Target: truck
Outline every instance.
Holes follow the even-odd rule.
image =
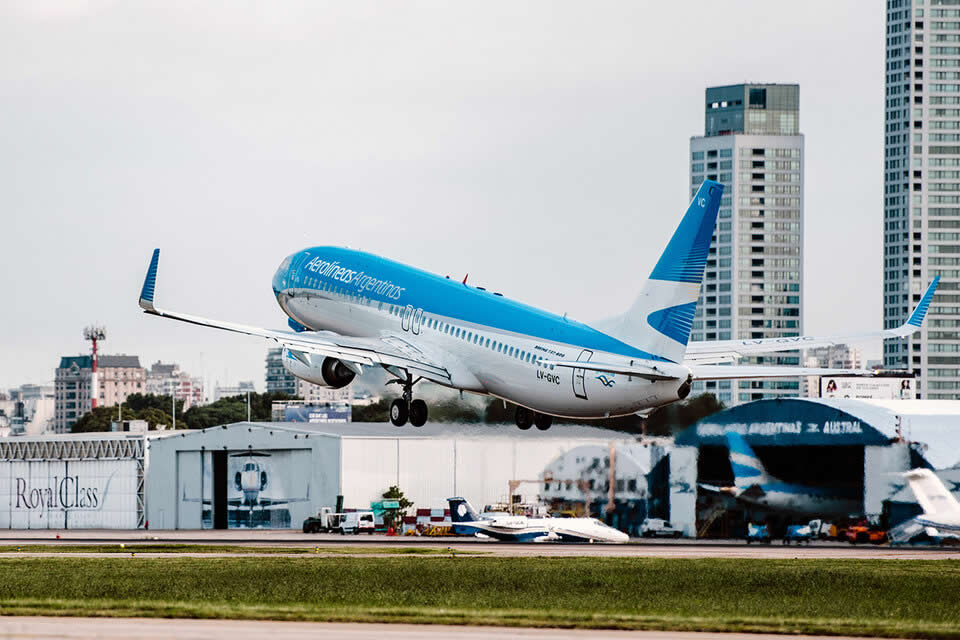
[[[374,533],[375,524],[373,511],[361,511],[336,513],[328,507],[322,507],[316,517],[312,516],[304,520],[302,529],[304,533],[337,533],[344,534],[349,533],[356,534],[363,532],[370,534]]]
[[[748,523],[748,528],[746,538],[746,543],[749,544],[753,542],[767,543],[768,545],[771,541],[771,537],[767,524],[762,524]]]
[[[783,544],[790,544],[790,542],[795,542],[799,544],[803,542],[809,544],[810,540],[814,537],[810,525],[789,525],[783,539]]]
[[[838,536],[838,529],[836,525],[820,519],[810,520],[808,525],[811,531],[811,535],[814,539],[823,540],[835,540]]]

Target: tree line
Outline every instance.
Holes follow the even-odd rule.
[[[120,406],[97,407],[80,418],[71,428],[74,433],[111,431],[111,422],[119,420],[146,420],[151,431],[161,427],[169,429],[173,426],[173,409],[171,395],[131,394]],[[247,395],[222,398],[211,404],[191,407],[183,412],[183,400],[176,400],[176,428],[181,429],[200,429],[247,420]],[[273,401],[292,400],[297,398],[284,393],[262,393],[251,392],[249,396],[250,404],[250,417],[252,421],[267,422],[271,420],[271,410]]]

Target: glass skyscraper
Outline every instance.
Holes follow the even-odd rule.
[[[704,135],[690,138],[690,194],[692,198],[705,178],[722,182],[725,187],[691,335],[692,341],[790,337],[802,334],[803,173],[804,138],[799,132],[799,86],[794,84],[743,84],[706,89]],[[759,399],[801,395],[800,377],[786,379],[695,382],[694,393],[712,392],[728,406]],[[800,354],[796,351],[741,360],[739,364],[800,365]]]
[[[941,283],[929,309],[926,327],[909,338],[885,341],[884,366],[890,369],[911,369],[918,374],[917,398],[960,399],[960,214],[960,0],[887,0],[886,27],[885,155],[884,162],[884,324],[888,329],[903,323],[933,277],[940,275]]]

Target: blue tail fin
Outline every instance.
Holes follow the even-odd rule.
[[[451,522],[456,523],[462,523],[473,522],[481,519],[466,499],[459,497],[452,497],[448,499],[451,518]]]
[[[650,275],[639,296],[627,313],[599,327],[615,337],[664,360],[679,362],[683,359],[689,338],[708,254],[723,192],[723,184],[708,180],[702,184]]]
[[[156,248],[153,253],[151,260],[142,288],[139,300],[139,306],[146,311],[154,311],[154,300],[160,248]]]
[[[734,476],[735,486],[739,489],[744,490],[756,484],[761,484],[767,482],[771,479],[758,457],[742,436],[735,432],[729,431],[725,434],[729,450],[730,461]]]

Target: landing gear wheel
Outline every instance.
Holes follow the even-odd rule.
[[[534,415],[532,411],[524,407],[519,406],[516,408],[515,417],[516,425],[522,430],[529,430],[533,424]]]
[[[411,424],[415,427],[421,427],[426,423],[428,416],[428,408],[425,402],[420,399],[414,399],[409,406],[409,419]]]
[[[552,416],[539,413],[534,414],[534,423],[538,430],[544,431],[550,428],[552,424]]]
[[[406,424],[409,412],[407,403],[401,399],[396,399],[391,403],[390,412],[390,418],[393,425],[400,427]]]

